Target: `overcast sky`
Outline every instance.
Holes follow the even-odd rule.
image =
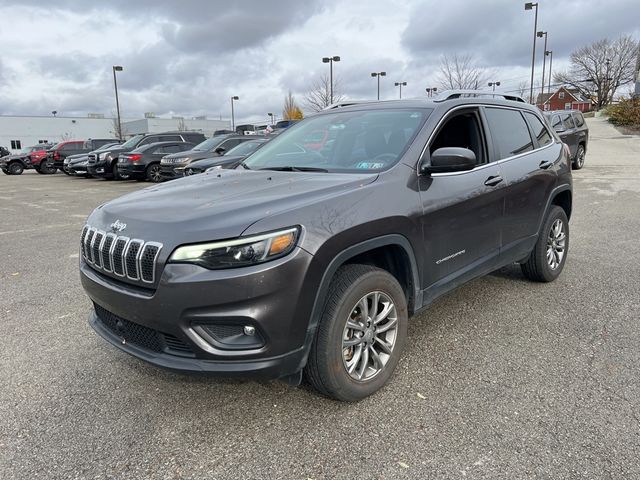
[[[398,94],[394,81],[407,81],[402,97],[424,96],[425,87],[434,86],[440,57],[444,54],[473,54],[480,65],[492,69],[503,90],[513,90],[529,78],[534,15],[517,0],[449,1],[385,0],[273,0],[213,1],[111,0],[93,8],[84,0],[0,0],[0,114],[45,115],[56,109],[61,115],[86,115],[89,111],[110,115],[115,109],[111,65],[124,66],[118,77],[122,114],[126,117],[140,117],[146,111],[160,115],[230,117],[230,95],[240,96],[235,108],[238,121],[267,121],[266,112],[281,114],[284,96],[289,89],[300,101],[314,79],[328,72],[328,66],[320,61],[323,56],[339,55],[342,60],[333,69],[344,95],[355,100],[376,97],[376,80],[369,75],[374,71],[387,71],[387,77],[381,79],[381,98],[396,98]],[[549,31],[549,49],[554,50],[554,69],[566,68],[569,54],[577,47],[605,37],[615,38],[625,32],[640,38],[640,0],[575,1],[563,0],[539,0],[539,29]],[[537,80],[541,76],[542,39],[538,44]]]

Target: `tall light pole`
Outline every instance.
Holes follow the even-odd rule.
[[[405,82],[395,82],[394,84],[395,86],[399,86],[399,98],[402,99],[402,86],[406,86],[407,84],[406,80]]]
[[[386,72],[382,71],[383,72],[373,72],[371,73],[371,77],[377,77],[377,98],[379,101],[380,97],[380,77],[382,76],[386,76]]]
[[[541,98],[544,94],[545,72],[546,60],[547,42],[548,32],[544,31],[538,31],[536,36],[542,38],[540,37],[544,36],[544,49],[545,55],[543,55],[543,67],[542,72],[541,93]]]
[[[549,95],[551,92],[551,88],[552,70],[552,65],[553,51],[549,50],[551,51],[545,51],[545,56],[549,56],[550,58],[549,74],[548,87],[548,91]]]
[[[231,107],[232,127],[232,131],[236,132],[235,131],[235,126],[234,107],[234,100],[239,100],[239,97],[237,96],[232,96],[231,99]]]
[[[495,87],[498,86],[500,86],[500,81],[496,81],[498,82],[489,82],[488,85],[490,87],[492,87],[492,91],[496,92],[495,91]]]
[[[330,65],[330,104],[333,104],[333,62],[339,62],[340,60],[340,56],[335,56],[331,57],[323,57],[322,60],[323,63],[329,63]]]
[[[119,101],[117,83],[116,72],[123,71],[123,67],[118,65],[112,67],[113,71],[113,76],[115,93],[116,107],[117,111],[118,139],[122,140],[121,118],[120,113]]]
[[[435,95],[437,91],[437,87],[429,87],[425,89],[427,93],[428,97],[432,97],[434,93]]]
[[[527,2],[525,5],[525,10],[531,10],[535,7],[534,33],[533,37],[532,60],[531,72],[530,89],[530,103],[533,103],[533,85],[534,77],[535,59],[536,41],[537,27],[538,7],[538,3]]]

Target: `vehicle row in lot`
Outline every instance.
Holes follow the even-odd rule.
[[[52,148],[53,144],[42,143],[34,146],[26,147],[17,154],[11,154],[0,157],[0,168],[5,174],[14,175],[21,175],[25,169],[34,169],[40,173],[50,173],[47,169],[41,170],[41,162],[46,156],[48,149]]]

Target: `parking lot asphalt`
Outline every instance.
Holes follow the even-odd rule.
[[[167,479],[184,478],[328,479],[333,478],[385,479],[404,478],[640,478],[640,137],[625,137],[600,119],[589,119],[591,141],[584,169],[574,173],[574,205],[568,261],[561,277],[552,284],[528,283],[514,265],[460,287],[411,320],[408,344],[394,378],[381,392],[357,404],[343,404],[319,396],[307,386],[292,388],[282,383],[234,380],[176,374],[150,366],[119,351],[96,336],[86,322],[90,304],[81,289],[77,270],[79,234],[85,218],[100,203],[145,185],[138,183],[69,178],[61,174],[43,176],[31,171],[19,176],[0,175],[0,479],[69,478]]]

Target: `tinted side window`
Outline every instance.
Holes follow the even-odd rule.
[[[492,136],[497,147],[500,160],[501,159],[524,153],[533,149],[532,140],[530,136],[529,130],[520,112],[516,110],[512,110],[493,108],[486,108],[486,114]]]
[[[175,141],[179,142],[183,140],[182,139],[179,135],[161,135],[159,141]]]
[[[168,154],[173,153],[177,153],[183,151],[180,147],[179,145],[166,145],[163,147],[161,147],[162,152]]]
[[[572,129],[575,127],[571,114],[565,114],[563,115],[562,116],[562,121],[565,129]]]
[[[230,139],[220,144],[218,148],[223,148],[227,151],[236,146],[240,144],[243,141],[240,139]]]
[[[575,122],[577,126],[578,127],[582,127],[585,123],[583,116],[579,113],[575,113],[573,114]]]
[[[554,115],[551,121],[552,128],[556,131],[563,129],[562,128],[562,124],[561,119],[559,115]]]
[[[139,147],[145,145],[146,145],[160,141],[157,136],[151,136],[144,138],[137,146]]]
[[[537,139],[540,146],[546,145],[552,142],[551,135],[543,124],[537,116],[529,112],[525,112],[525,115],[528,120]]]

